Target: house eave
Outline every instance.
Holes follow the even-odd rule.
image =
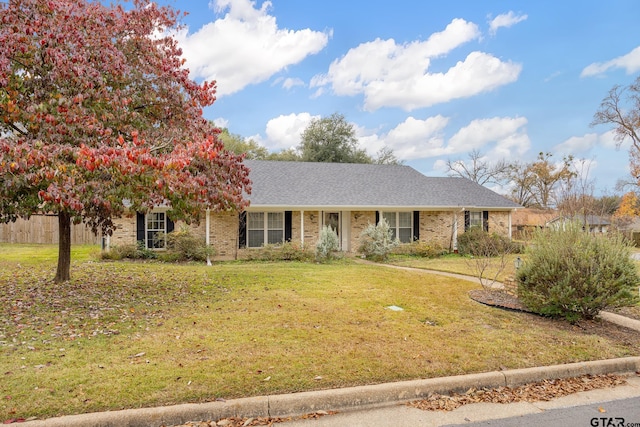
[[[244,210],[249,212],[254,211],[377,211],[382,210],[405,211],[447,211],[482,210],[511,212],[517,208],[514,207],[471,206],[412,206],[390,205],[378,205],[374,206],[370,205],[363,206],[359,205],[283,205],[258,204],[253,203]]]

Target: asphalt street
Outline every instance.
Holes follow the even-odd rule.
[[[483,426],[500,427],[558,426],[569,427],[607,427],[611,426],[622,427],[640,427],[640,398],[636,397],[608,402],[550,410],[540,413],[507,418],[489,420],[478,422],[459,424],[450,424],[449,427],[461,426],[470,427],[479,427]]]
[[[283,427],[386,427],[390,426],[399,427],[481,426],[509,427],[516,426],[608,427],[640,427],[640,376],[636,374],[628,377],[626,385],[608,389],[600,389],[582,392],[544,402],[522,402],[507,404],[479,403],[462,406],[452,411],[425,411],[403,405],[398,405],[327,415],[318,419],[296,420],[279,424]]]

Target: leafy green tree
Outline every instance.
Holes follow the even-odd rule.
[[[251,139],[246,140],[241,135],[231,134],[227,128],[222,128],[218,136],[224,145],[225,149],[238,155],[244,154],[246,159],[253,160],[263,160],[269,158],[269,153],[266,147],[262,146],[253,140]]]
[[[371,163],[371,160],[364,150],[359,148],[353,125],[347,122],[343,114],[334,113],[330,116],[318,119],[313,119],[301,135],[301,142],[299,148],[302,161],[317,162],[350,163]]]

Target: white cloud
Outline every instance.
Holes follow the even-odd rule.
[[[187,61],[186,65],[190,70],[192,78],[203,78],[207,80],[217,80],[218,96],[229,95],[242,89],[248,85],[262,82],[289,66],[300,62],[309,55],[316,54],[326,46],[332,31],[320,32],[309,29],[293,30],[279,28],[275,17],[267,14],[272,2],[265,1],[259,9],[255,9],[255,1],[245,0],[218,0],[209,4],[219,13],[227,12],[224,17],[208,23],[192,34],[187,27],[175,35]]]
[[[581,73],[581,77],[586,77],[602,75],[603,74],[611,69],[620,68],[625,69],[627,74],[632,74],[640,70],[640,46],[634,49],[626,55],[620,56],[605,62],[593,63],[584,68]]]
[[[507,28],[512,26],[527,19],[528,17],[526,14],[522,15],[517,15],[512,11],[507,12],[509,13],[499,15],[489,22],[489,33],[494,36],[499,28]]]
[[[268,121],[266,126],[265,133],[266,137],[262,137],[257,135],[252,138],[272,151],[279,151],[283,149],[295,148],[300,142],[300,135],[314,118],[319,118],[319,116],[313,116],[306,112],[295,114],[281,115]]]
[[[364,108],[370,112],[383,107],[400,107],[407,111],[474,95],[491,90],[517,80],[522,67],[518,64],[503,61],[489,54],[481,52],[472,52],[464,60],[459,62],[445,73],[428,73],[432,59],[446,55],[458,46],[480,37],[480,32],[476,24],[460,19],[455,19],[441,32],[432,34],[427,41],[398,44],[392,39],[386,40],[377,39],[360,45],[349,50],[346,55],[330,64],[328,73],[313,76],[310,87],[322,87],[330,84],[334,94],[345,96],[364,94]]]
[[[488,119],[480,119],[474,120],[466,126],[462,128],[448,140],[447,154],[453,154],[469,152],[475,149],[479,150],[488,144],[495,143],[493,150],[494,155],[499,158],[508,158],[521,155],[529,149],[530,143],[525,126],[528,122],[526,118],[522,117],[511,118],[509,117],[496,117]]]
[[[444,139],[443,132],[450,119],[441,115],[439,115],[423,120],[417,119],[413,117],[409,117],[389,132],[384,139],[385,144],[394,150],[395,155],[400,159],[406,160],[439,156],[444,151]]]
[[[560,144],[554,147],[554,152],[558,152],[566,155],[573,154],[577,154],[587,152],[594,148],[598,142],[599,138],[596,133],[591,133],[580,136],[574,136],[569,138]]]
[[[228,128],[229,121],[227,119],[220,117],[212,120],[215,125],[220,128]]]
[[[282,87],[288,90],[294,87],[299,86],[303,86],[306,84],[301,79],[297,78],[286,78],[283,82]]]
[[[591,150],[598,147],[614,150],[628,150],[631,145],[631,141],[627,140],[622,143],[616,139],[616,135],[614,129],[601,134],[591,133],[580,136],[574,136],[561,143],[554,147],[554,150],[564,155],[579,155],[583,153],[587,153]]]

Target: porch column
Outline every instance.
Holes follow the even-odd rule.
[[[509,211],[508,218],[508,236],[511,241],[512,238],[512,215],[513,211]]]
[[[210,242],[210,210],[208,207],[206,210],[206,219],[205,224],[206,232],[205,230],[206,235],[205,237],[207,249],[209,248]],[[210,266],[212,265],[210,258],[210,257],[207,253],[207,265]]]
[[[301,217],[300,225],[301,241],[301,246],[304,246],[304,210],[300,211]]]

